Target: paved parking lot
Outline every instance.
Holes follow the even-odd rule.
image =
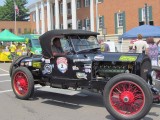
[[[8,72],[10,64],[11,63],[0,63],[0,120],[54,120],[114,120],[112,116],[110,116],[108,112],[106,110],[103,104],[103,101],[101,95],[88,92],[79,93],[74,91],[62,90],[50,88],[48,87],[42,88],[39,86],[37,86],[33,99],[26,101],[17,99],[12,91],[10,81],[10,77]],[[143,119],[145,120],[160,120],[160,104],[153,104],[153,106],[151,110],[148,115]]]

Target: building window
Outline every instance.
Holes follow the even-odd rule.
[[[89,7],[90,3],[90,0],[85,0],[85,7]]]
[[[99,19],[99,28],[103,28],[104,26],[104,16],[100,16]]]
[[[63,14],[63,5],[64,4],[60,3],[60,14]]]
[[[53,12],[53,16],[55,16],[55,4],[53,4],[52,7]]]
[[[67,3],[67,11],[68,15],[71,15],[71,3]]]
[[[102,3],[104,1],[102,0],[98,0],[98,3]]]
[[[90,20],[89,19],[85,19],[84,21],[84,25],[85,29],[84,27],[85,30],[90,30]]]
[[[63,29],[63,24],[60,24],[60,29]]]
[[[21,28],[18,28],[18,34],[21,34]]]
[[[82,22],[83,21],[79,20],[77,22],[77,27],[78,29],[82,29]]]
[[[152,18],[152,6],[146,6],[143,8],[139,8],[138,13],[139,11],[139,25],[147,24],[154,25],[154,22]]]
[[[118,27],[123,27],[123,13],[117,13],[117,17]]]
[[[27,28],[24,28],[24,33],[27,33]]]
[[[142,21],[146,21],[146,12],[147,10],[147,18],[149,21],[149,8],[148,6],[146,11],[145,12],[145,8],[142,8],[142,12],[141,10],[142,14]]]
[[[77,8],[77,9],[81,7],[81,0],[77,0],[77,6],[76,4]]]
[[[34,23],[36,20],[36,13],[34,13],[32,14],[33,20]]]
[[[14,29],[9,29],[9,31],[13,33],[14,31]]]

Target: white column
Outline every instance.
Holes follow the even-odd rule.
[[[41,19],[42,25],[42,34],[45,33],[45,23],[44,10],[44,4],[43,0],[41,2],[41,9],[42,21]]]
[[[55,29],[59,29],[60,28],[59,15],[59,0],[55,0]]]
[[[51,29],[51,11],[50,4],[50,0],[47,0],[47,19],[48,27],[48,31],[52,30]]]
[[[37,2],[36,5],[36,32],[38,35],[40,30],[39,23],[39,7]]]
[[[67,21],[67,4],[66,0],[63,0],[63,29],[67,29],[68,28]]]
[[[50,4],[51,10],[51,28],[53,31],[53,4]]]
[[[90,0],[90,30],[93,31],[94,31],[94,0]]]
[[[77,21],[76,8],[76,0],[71,0],[71,4],[72,14],[72,29],[77,29]]]

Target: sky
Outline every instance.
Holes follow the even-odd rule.
[[[0,0],[0,6],[3,6],[5,0]],[[33,3],[34,0],[28,0],[28,4],[29,4]]]

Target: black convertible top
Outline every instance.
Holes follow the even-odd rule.
[[[52,30],[47,32],[40,36],[40,40],[47,39],[51,39],[56,36],[65,35],[99,35],[99,33],[95,32],[88,31],[84,30],[72,30],[66,29],[64,30]]]
[[[60,37],[67,35],[82,35],[86,36],[88,35],[92,36],[96,36],[100,34],[96,32],[94,32],[83,30],[72,30],[66,29],[64,30],[52,30],[45,33],[39,37],[40,42],[42,49],[42,54],[45,56],[50,58],[52,56],[51,49],[51,41],[53,38]]]

